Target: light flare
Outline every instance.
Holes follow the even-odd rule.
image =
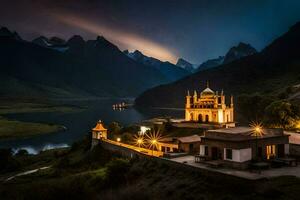
[[[61,15],[57,14],[53,16],[59,21],[70,26],[76,27],[94,34],[98,35],[102,35],[106,38],[119,46],[126,47],[129,51],[138,50],[142,51],[145,55],[149,56],[154,57],[163,61],[169,61],[173,63],[177,62],[177,57],[169,50],[163,47],[159,44],[135,34],[111,28],[102,24],[99,24],[86,19],[69,14],[65,14]]]
[[[251,121],[250,126],[252,129],[252,136],[259,136],[257,137],[263,136],[264,132],[263,134],[263,124],[260,122],[254,122],[256,121],[252,122]]]

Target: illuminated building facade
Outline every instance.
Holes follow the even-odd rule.
[[[209,88],[209,84],[207,82],[207,87],[198,95],[195,90],[193,96],[190,95],[189,90],[186,97],[185,112],[185,121],[191,121],[203,123],[217,123],[221,124],[232,123],[234,122],[234,111],[233,96],[231,96],[230,101],[230,105],[226,105],[226,101],[223,89],[221,93],[215,92]]]
[[[107,131],[106,127],[105,129],[101,120],[99,120],[96,125],[92,130],[92,138],[95,139],[107,139]]]

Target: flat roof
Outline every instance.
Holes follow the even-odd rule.
[[[300,145],[300,134],[295,132],[291,132],[285,131],[285,134],[289,135],[289,143],[291,144],[295,144]]]
[[[191,135],[193,136],[179,137],[176,139],[178,140],[182,143],[188,143],[199,142],[201,141],[201,137],[198,135]]]
[[[253,129],[250,127],[235,127],[233,128],[227,128],[211,130],[206,131],[203,137],[203,138],[212,139],[222,140],[235,141],[242,141],[256,139],[256,138],[253,133]],[[281,129],[276,128],[272,129],[268,128],[267,130],[266,128],[262,130],[262,135],[257,138],[260,139],[275,137],[286,136],[288,137],[288,135],[284,135],[283,130]]]
[[[249,127],[234,127],[230,128],[225,128],[219,129],[209,130],[206,132],[211,132],[224,133],[235,134],[248,133],[252,132],[252,129]]]

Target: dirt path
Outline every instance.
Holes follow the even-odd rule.
[[[30,170],[20,173],[17,174],[13,176],[11,176],[3,181],[5,182],[9,181],[17,177],[31,174],[38,172],[40,170],[44,170],[52,167],[50,166],[46,166],[44,167],[39,168],[31,170]]]

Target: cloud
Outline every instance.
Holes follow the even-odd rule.
[[[55,14],[54,17],[62,23],[67,25],[72,26],[97,35],[103,35],[107,39],[114,43],[120,47],[125,49],[125,48],[131,51],[136,49],[142,51],[145,55],[149,56],[154,57],[163,61],[169,61],[175,63],[178,57],[172,52],[166,48],[159,44],[148,39],[144,38],[139,35],[122,30],[118,30],[117,28],[112,28],[100,22],[97,23],[93,21],[89,20],[74,15],[63,13],[65,14]]]

